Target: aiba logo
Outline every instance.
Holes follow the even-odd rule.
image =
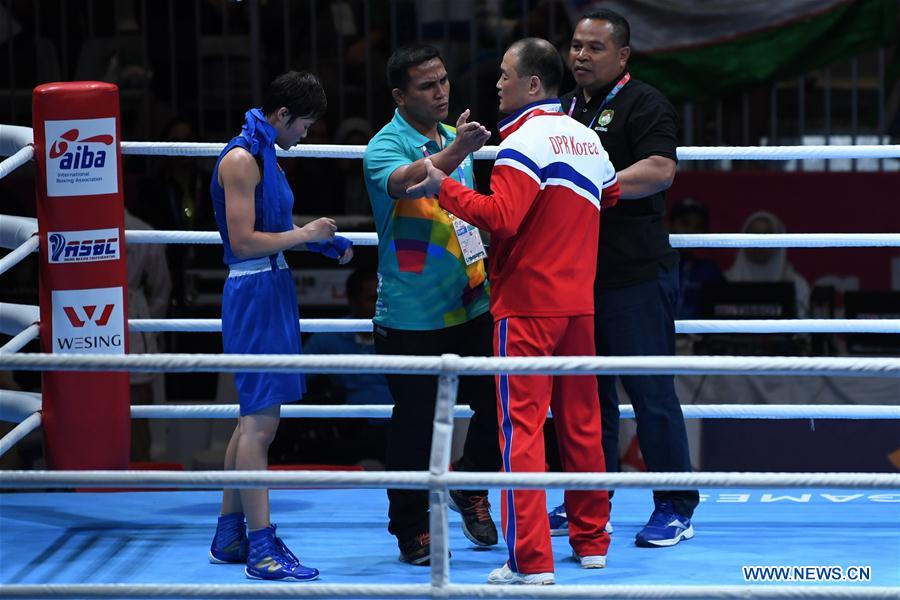
[[[114,139],[112,135],[103,134],[89,137],[79,140],[79,129],[72,129],[60,135],[60,139],[53,142],[49,154],[50,159],[61,158],[59,165],[59,170],[86,169],[94,167],[100,168],[106,164],[107,150],[102,148],[92,151],[91,144],[100,144],[111,147]],[[69,143],[75,144],[74,152],[70,150]]]
[[[53,352],[60,354],[125,354],[125,320],[123,314],[123,293],[120,287],[80,290],[61,290],[52,292],[52,308]]]
[[[118,193],[118,169],[116,147],[116,126],[114,118],[45,121],[45,136],[48,196],[77,196]]]
[[[118,229],[99,229],[90,230],[48,233],[49,257],[49,263],[54,264],[78,262],[88,262],[118,260],[120,255]]]

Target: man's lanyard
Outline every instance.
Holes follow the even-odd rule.
[[[630,73],[626,73],[611,90],[603,101],[588,125],[588,128],[593,128],[593,125],[598,117],[605,107],[630,80]],[[577,95],[573,97],[573,101],[568,112],[568,116],[572,117],[575,108],[577,104]]]

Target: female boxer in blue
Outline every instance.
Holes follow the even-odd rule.
[[[249,110],[241,134],[230,141],[220,155],[211,179],[211,192],[216,220],[224,245],[224,261],[230,269],[222,295],[222,330],[224,353],[265,354],[300,354],[301,347],[295,286],[282,253],[286,249],[306,249],[320,252],[345,264],[354,254],[349,240],[335,235],[336,225],[331,218],[320,218],[301,228],[292,222],[293,194],[284,174],[277,163],[275,145],[287,150],[305,137],[309,128],[325,112],[327,104],[324,90],[315,75],[290,71],[274,79],[266,93],[262,108]],[[317,579],[319,570],[302,565],[275,533],[275,526],[270,523],[268,489],[225,489],[217,529],[208,555],[211,563],[246,563],[246,577],[257,579],[303,581]],[[240,403],[240,418],[226,450],[225,470],[267,470],[267,452],[278,428],[281,403],[298,401],[306,390],[302,374],[288,373],[245,372],[234,375]]]

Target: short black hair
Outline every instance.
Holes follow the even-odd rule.
[[[288,71],[274,79],[269,85],[264,96],[262,108],[263,114],[267,116],[273,114],[282,107],[286,107],[290,114],[288,126],[297,118],[309,118],[317,120],[327,111],[327,98],[323,87],[317,76],[309,72]]]
[[[630,45],[630,26],[627,20],[621,14],[609,9],[600,9],[584,14],[579,20],[579,22],[583,20],[598,20],[607,21],[612,27],[612,37],[619,48]]]
[[[537,76],[541,81],[545,91],[552,95],[556,94],[562,81],[564,70],[563,62],[556,48],[548,41],[542,38],[531,37],[519,40],[513,43],[509,49],[516,51],[519,59],[518,63],[517,74],[521,77]]]
[[[397,89],[405,91],[410,81],[409,69],[423,63],[436,58],[443,60],[438,49],[433,46],[421,44],[414,44],[398,48],[390,57],[387,64],[387,81],[390,90]]]
[[[359,297],[362,294],[363,284],[370,280],[377,280],[377,273],[371,269],[362,267],[353,271],[348,277],[346,281],[346,296],[348,300]]]

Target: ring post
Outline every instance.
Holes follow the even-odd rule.
[[[121,166],[118,86],[100,82],[67,82],[43,84],[33,90],[33,112],[38,226],[40,246],[40,320],[42,352],[58,354],[125,354],[127,350],[127,275],[124,247],[124,213]],[[128,372],[75,372],[45,371],[42,376],[43,416],[46,462],[51,469],[127,469],[130,451],[130,393]]]
[[[433,428],[429,470],[431,478],[438,478],[446,475],[451,459],[451,452],[453,428],[453,412],[457,399],[459,379],[458,354],[443,354],[441,358],[441,371],[439,375]],[[429,492],[429,530],[431,534],[430,549],[432,587],[444,591],[449,584],[449,558],[448,505],[449,490],[445,487],[430,487]]]

